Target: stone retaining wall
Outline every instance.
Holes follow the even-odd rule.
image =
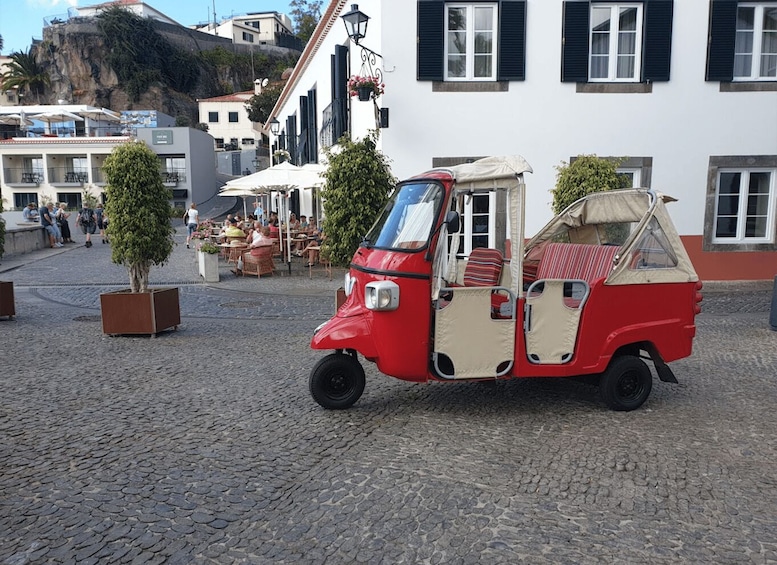
[[[41,249],[49,247],[49,242],[44,228],[38,223],[20,225],[11,223],[6,219],[5,249],[4,258],[20,254],[29,253]]]

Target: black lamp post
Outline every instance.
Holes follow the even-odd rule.
[[[341,16],[344,22],[349,38],[359,45],[359,41],[365,37],[368,23],[369,17],[358,9],[358,4],[351,4],[351,11]]]

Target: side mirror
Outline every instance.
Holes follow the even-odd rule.
[[[445,221],[448,233],[458,233],[460,226],[460,219],[459,214],[455,211],[450,211],[446,213]]]

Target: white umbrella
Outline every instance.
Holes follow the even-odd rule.
[[[244,206],[244,216],[247,217],[247,210],[246,199],[257,194],[254,190],[247,188],[232,187],[230,188],[226,188],[219,193],[219,196],[230,197],[242,197]]]
[[[323,169],[317,170],[313,167],[298,167],[288,162],[284,162],[272,167],[230,181],[223,187],[225,190],[235,188],[245,188],[254,190],[254,194],[266,194],[272,192],[280,192],[279,207],[279,214],[281,218],[288,218],[288,205],[285,201],[287,200],[289,191],[295,188],[310,188],[321,184],[323,180],[320,173]],[[286,220],[287,230],[286,242],[289,273],[291,270],[291,247],[289,222]]]
[[[122,117],[120,113],[104,108],[95,108],[76,112],[80,116],[93,119],[97,122],[98,135],[100,128],[100,122],[104,120],[110,122],[121,122]]]
[[[55,110],[53,111],[45,112],[29,116],[31,119],[47,123],[46,128],[50,133],[50,126],[54,123],[63,123],[79,121],[85,121],[82,117],[64,110]]]
[[[0,114],[0,124],[9,125],[24,125],[29,126],[33,124],[27,117],[20,114]]]

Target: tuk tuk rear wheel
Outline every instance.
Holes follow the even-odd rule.
[[[602,374],[599,385],[601,398],[609,408],[618,411],[630,411],[640,407],[648,397],[652,389],[652,375],[647,365],[640,358],[629,355],[625,355],[612,360],[606,371]]]
[[[310,392],[314,400],[323,407],[329,409],[345,409],[350,407],[362,396],[366,382],[364,370],[356,358],[348,354],[336,353],[322,358],[312,369],[309,379]]]

